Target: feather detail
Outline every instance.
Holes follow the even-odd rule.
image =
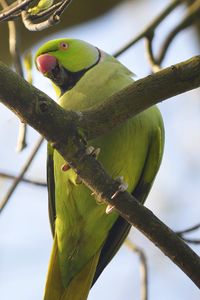
[[[90,289],[96,268],[99,259],[100,251],[94,255],[86,265],[81,270],[70,282],[66,288],[62,284],[58,258],[58,252],[57,237],[55,236],[48,272],[48,275],[45,289],[44,300],[86,300]]]

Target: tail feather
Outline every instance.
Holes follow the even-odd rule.
[[[54,241],[53,248],[50,261],[45,289],[44,300],[86,300],[89,292],[96,269],[97,264],[99,259],[100,251],[93,256],[92,258],[85,266],[71,281],[67,287],[63,287],[60,270],[59,267],[58,254],[57,239],[55,235]]]

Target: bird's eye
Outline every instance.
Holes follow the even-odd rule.
[[[60,45],[60,49],[67,50],[69,46],[67,43],[63,42],[61,42]]]

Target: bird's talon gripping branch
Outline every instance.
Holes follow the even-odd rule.
[[[83,113],[80,111],[76,111],[76,113],[79,118],[80,121],[83,117]]]
[[[101,197],[96,197],[96,203],[99,205],[101,205],[105,203],[106,202],[102,201]]]
[[[82,180],[80,176],[78,174],[75,181],[77,185],[78,185],[82,183]]]
[[[64,163],[61,167],[61,171],[65,172],[69,170],[70,169],[71,169],[70,165],[66,163]]]
[[[100,148],[96,148],[96,150],[93,146],[89,146],[86,150],[86,154],[89,155],[93,156],[96,160],[97,159],[99,155],[100,151]]]
[[[123,177],[121,176],[122,177],[118,177],[117,176],[116,181],[120,183],[120,185],[119,185],[117,190],[111,197],[111,199],[113,199],[121,192],[123,192],[127,190],[128,186],[124,181],[123,183]],[[106,214],[110,214],[113,210],[115,206],[113,205],[108,205],[106,208]]]
[[[96,200],[96,204],[100,205],[104,203],[106,203],[102,200],[101,195],[97,195],[94,191],[89,195],[94,196],[96,195],[95,200]]]
[[[108,205],[106,208],[106,214],[109,214],[113,211],[114,207],[113,205]]]
[[[100,152],[100,148],[98,148],[94,150],[91,155],[96,159],[98,158]]]
[[[87,155],[91,155],[95,149],[93,146],[90,146],[86,148],[86,153]]]
[[[117,176],[116,181],[120,183],[120,185],[119,185],[117,190],[111,197],[111,199],[113,199],[121,192],[123,192],[127,190],[128,186],[128,184],[124,182],[123,181],[123,177],[121,176],[122,177],[118,177]]]

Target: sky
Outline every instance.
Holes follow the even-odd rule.
[[[160,170],[146,204],[158,217],[174,230],[181,230],[199,222],[200,198],[200,164],[199,155],[200,151],[199,90],[195,90],[158,104],[164,119],[166,138],[164,156]],[[45,188],[37,188],[21,183],[0,217],[0,289],[2,299],[38,300],[42,299],[48,262],[52,244],[47,208],[47,192]],[[73,37],[85,40],[112,54],[139,32],[162,10],[169,1],[154,1],[128,1],[101,17],[95,20],[62,32],[58,35],[52,37]],[[199,299],[199,292],[195,285],[166,257],[149,241],[141,234],[133,228],[130,235],[130,239],[144,250],[147,257],[149,274],[149,299],[174,300]],[[131,252],[127,246],[123,245],[118,253],[103,273],[98,281],[92,289],[88,299],[93,300],[107,299],[112,300],[125,300],[139,299],[140,294],[139,285],[139,261],[137,255]],[[1,139],[0,158],[0,171],[5,171],[17,174],[38,138],[37,133],[29,127],[28,134],[28,147],[21,154],[15,153],[18,121],[14,115],[0,104],[0,133]],[[195,32],[190,28],[179,35],[170,48],[164,64],[166,66],[185,60],[199,53],[199,45],[195,37]],[[143,77],[149,73],[149,68],[144,49],[144,40],[119,57],[120,61],[136,74],[137,78]],[[28,172],[27,177],[45,181],[46,171],[46,147],[45,142]],[[155,47],[157,50],[165,34],[175,24],[182,13],[182,9],[178,9],[161,27],[156,33]],[[50,82],[34,70],[34,85],[55,98]],[[10,185],[9,180],[0,179],[0,190],[2,197]],[[196,252],[200,254],[200,246],[192,246]],[[45,41],[41,41],[33,50],[33,52]],[[199,231],[193,235],[199,238]]]

